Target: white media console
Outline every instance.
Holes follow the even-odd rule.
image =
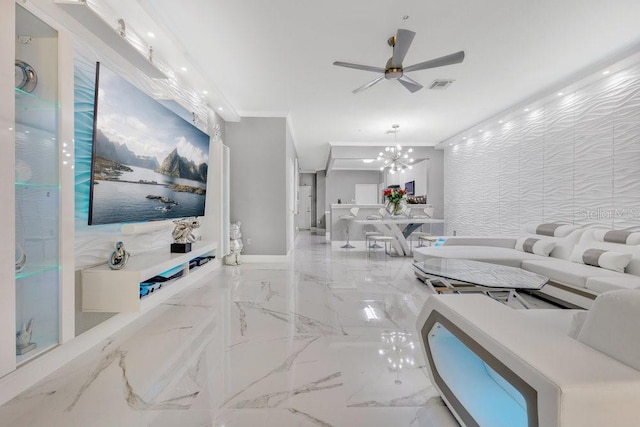
[[[164,287],[142,298],[140,296],[140,284],[146,280],[174,268],[182,266],[183,275],[166,284],[175,290],[195,281],[214,269],[214,261],[189,270],[189,260],[199,257],[216,255],[217,242],[197,242],[192,245],[192,251],[188,253],[171,253],[169,247],[131,256],[126,266],[120,270],[112,270],[105,264],[82,270],[82,310],[86,312],[134,312],[143,311],[148,307],[157,305],[157,299],[165,299],[175,292],[165,292]]]

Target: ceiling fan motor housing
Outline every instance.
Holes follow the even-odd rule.
[[[392,67],[391,63],[393,58],[389,58],[386,65],[385,70],[385,78],[388,79],[397,79],[403,76],[403,69],[401,66],[400,68],[396,67]]]

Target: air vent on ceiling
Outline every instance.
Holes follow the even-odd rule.
[[[443,90],[449,87],[454,81],[455,80],[443,79],[437,79],[439,80],[434,80],[429,87],[429,89],[434,90]]]

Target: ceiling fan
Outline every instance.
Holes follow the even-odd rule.
[[[397,34],[389,38],[387,42],[393,49],[393,55],[387,62],[385,68],[336,61],[332,65],[379,73],[383,73],[379,77],[354,90],[353,93],[356,94],[378,83],[384,79],[391,80],[397,80],[408,90],[413,93],[424,87],[419,83],[405,75],[406,72],[428,69],[459,63],[463,61],[465,56],[464,51],[461,51],[406,67],[403,67],[402,63],[407,53],[416,33],[405,29],[398,29]]]

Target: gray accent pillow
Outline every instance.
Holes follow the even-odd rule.
[[[541,224],[537,226],[536,230],[536,234],[549,236],[554,237],[556,229],[562,226],[564,224],[545,223],[547,224]]]
[[[570,261],[583,264],[606,269],[623,273],[632,258],[632,254],[628,254],[605,250],[597,248],[587,248],[582,246],[576,245],[573,250],[570,257]]]
[[[516,241],[515,249],[521,251],[542,256],[549,256],[556,244],[556,242],[550,239],[546,239],[528,238],[524,237],[520,238]]]

